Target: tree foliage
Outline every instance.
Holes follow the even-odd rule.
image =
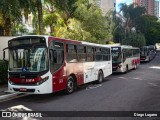
[[[122,14],[125,19],[125,24],[124,29],[125,27],[125,32],[126,34],[131,32],[131,29],[136,26],[135,20],[136,21],[141,16],[145,13],[145,8],[143,7],[137,6],[134,4],[126,5],[128,4],[123,3],[121,4],[120,5],[120,12],[122,12]]]
[[[58,37],[62,37],[67,38],[81,40],[92,42],[101,43],[105,43],[106,39],[108,36],[107,32],[108,28],[107,26],[105,17],[102,14],[102,13],[101,9],[94,4],[90,4],[89,1],[90,0],[72,0],[74,1],[66,0],[61,0],[57,1],[53,1],[46,3],[45,2],[44,8],[48,8],[50,9],[45,9],[44,21],[44,25],[50,27],[51,32],[50,34]],[[53,7],[52,8],[52,3],[55,6]]]
[[[136,47],[141,47],[146,45],[146,43],[144,35],[139,33],[129,33],[125,39],[124,39],[122,44],[126,45],[130,45]]]
[[[4,28],[4,35],[7,36],[11,35],[11,31],[12,21],[21,21],[21,13],[20,4],[19,0],[13,0],[15,1],[11,0],[1,0],[0,3],[0,15],[1,13],[3,23],[2,24]]]
[[[7,72],[8,74],[7,70],[8,72],[8,61],[6,61],[0,60],[0,83],[7,83],[8,76]]]
[[[82,26],[83,29],[91,34],[93,39],[87,40],[91,42],[101,43],[105,43],[105,42],[107,38],[107,31],[106,27],[107,29],[105,22],[105,18],[102,14],[102,12],[100,8],[99,8],[94,4],[90,4],[88,0],[80,0],[75,3],[76,7],[76,9],[74,13],[75,18],[79,20],[80,22],[81,20]],[[96,38],[96,42],[95,40]]]
[[[126,5],[121,3],[120,8],[119,16],[122,16],[118,18],[116,12],[110,11],[104,16],[101,9],[93,2],[92,4],[89,0],[13,0],[0,0],[0,24],[4,29],[6,35],[11,35],[11,31],[17,33],[24,33],[27,31],[22,24],[22,15],[24,15],[26,20],[28,19],[28,14],[31,13],[34,15],[33,22],[34,34],[44,34],[53,35],[57,37],[61,37],[65,38],[81,40],[98,43],[106,43],[106,41],[122,42],[127,41],[128,37],[132,36],[131,38],[137,42],[144,43],[144,40],[140,41],[140,38],[138,41],[131,35],[133,31],[131,30],[135,29],[134,33],[138,35],[134,37],[141,38],[144,34],[147,44],[155,44],[156,42],[160,42],[160,34],[159,30],[160,28],[160,24],[155,17],[151,16],[145,15],[145,8],[138,6],[135,4]],[[45,28],[50,28],[50,33],[45,33]]]
[[[141,16],[136,22],[137,26],[136,30],[137,28],[137,32],[143,33],[146,39],[146,41],[147,45],[151,45],[149,44],[153,45],[158,42],[159,44],[160,40],[160,23],[156,20],[158,20],[155,16],[145,15]]]
[[[119,24],[125,24],[123,25],[118,27],[114,34],[115,41],[121,41],[119,42],[126,41],[123,43],[129,44],[129,42],[133,43],[133,40],[135,40],[135,42],[139,42],[139,44],[145,43],[144,42],[143,38],[142,41],[134,39],[134,36],[130,34],[135,34],[135,38],[140,38],[139,35],[142,36],[144,36],[146,40],[146,44],[148,45],[152,44],[152,45],[156,43],[156,42],[160,42],[160,33],[159,29],[160,27],[156,17],[148,15],[145,14],[145,8],[140,6],[138,6],[135,4],[125,5],[127,4],[121,4],[120,7],[120,11],[122,14],[122,18],[124,19],[124,23],[123,20],[119,20]],[[130,41],[127,37],[132,38]],[[124,29],[124,34],[123,32]],[[128,39],[128,43],[127,41]],[[132,31],[133,30],[135,31]],[[133,32],[135,33],[132,33]]]

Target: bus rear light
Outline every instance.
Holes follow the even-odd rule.
[[[41,80],[35,84],[39,85],[43,83],[49,79],[49,76],[46,77],[42,79],[41,77]]]

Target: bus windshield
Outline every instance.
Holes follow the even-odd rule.
[[[121,61],[121,52],[116,50],[112,50],[112,62],[115,63],[120,63]]]
[[[48,69],[48,60],[47,49],[46,47],[38,46],[33,46],[35,47],[31,46],[33,47],[19,48],[9,49],[9,71],[18,72],[39,72],[44,71]]]
[[[144,47],[140,49],[140,55],[142,56],[146,56],[148,52],[148,49],[145,47]]]

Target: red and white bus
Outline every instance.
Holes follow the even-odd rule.
[[[150,45],[148,46],[144,46],[141,48],[140,49],[140,58],[141,62],[148,62],[154,59],[156,55],[156,47],[154,45]]]
[[[101,83],[104,77],[106,77],[112,74],[112,67],[111,52],[110,48],[103,45],[73,40],[63,39],[50,36],[23,36],[21,37],[17,37],[12,39],[8,41],[9,61],[9,68],[8,72],[9,76],[8,81],[8,88],[9,92],[24,92],[36,94],[45,94],[55,92],[62,90],[66,90],[66,93],[71,93],[75,90],[77,86],[94,81]]]
[[[113,72],[126,72],[131,69],[136,69],[137,67],[140,63],[140,49],[135,47],[124,45],[119,45],[121,46],[117,46],[111,47],[112,51],[112,68]]]

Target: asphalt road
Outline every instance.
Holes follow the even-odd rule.
[[[47,95],[29,95],[0,103],[0,110],[22,110],[45,111],[160,111],[160,51],[155,58],[155,59],[148,63],[143,63],[139,66],[137,70],[132,70],[125,74],[114,74],[106,78],[102,84],[93,84],[93,83],[81,86],[77,91],[69,95],[65,95],[61,92],[56,93]],[[83,118],[71,117],[55,117],[53,118],[37,118],[42,120],[46,119],[67,120],[78,119],[89,120],[93,119],[116,120],[149,120],[160,120],[160,118],[142,118],[136,117],[132,118],[124,117],[87,117]]]

